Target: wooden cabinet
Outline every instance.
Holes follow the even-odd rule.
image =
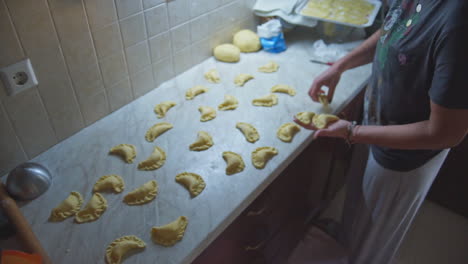
[[[333,195],[344,182],[344,168],[342,174],[337,172],[336,167],[347,167],[336,163],[344,164],[350,160],[351,151],[343,140],[329,139],[319,139],[312,142],[257,198],[254,202],[243,211],[240,216],[195,259],[194,264],[209,264],[213,263],[234,264],[274,264],[286,263],[288,257],[307,229],[307,218],[311,212],[318,207],[323,200],[331,199]],[[363,92],[361,92],[342,111],[340,116],[349,120],[360,120],[362,110]]]

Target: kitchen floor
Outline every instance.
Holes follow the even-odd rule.
[[[396,264],[438,264],[442,263],[459,264],[464,264],[468,263],[468,252],[465,247],[468,243],[468,219],[452,212],[430,201],[425,201],[410,229],[400,249]],[[337,219],[341,217],[341,209],[344,197],[344,192],[342,189],[336,196],[334,200],[327,210],[321,216]]]

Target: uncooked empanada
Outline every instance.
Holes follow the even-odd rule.
[[[198,134],[196,141],[189,146],[189,149],[193,151],[201,151],[209,149],[214,143],[210,134],[204,131],[199,131]]]
[[[279,69],[279,65],[276,62],[272,61],[258,68],[258,71],[266,73],[270,73],[275,72]]]
[[[339,120],[339,117],[329,114],[319,114],[314,116],[312,121],[315,127],[322,129],[329,127],[327,126]]]
[[[187,100],[191,100],[196,96],[202,93],[208,92],[209,88],[199,85],[198,85],[191,88],[186,91],[186,98]]]
[[[229,95],[225,95],[223,103],[221,103],[218,107],[219,110],[233,110],[237,108],[238,106],[238,100],[233,96]]]
[[[252,152],[252,162],[254,166],[258,169],[263,169],[268,161],[276,155],[278,154],[278,152],[276,148],[272,147],[260,147],[258,148]]]
[[[148,130],[146,133],[145,138],[148,142],[152,142],[159,136],[174,127],[173,126],[173,125],[167,122],[162,122],[154,125],[150,128]]]
[[[328,96],[324,94],[319,94],[318,97],[320,103],[325,107],[327,107],[329,105]]]
[[[260,98],[255,99],[252,101],[253,105],[258,106],[263,106],[270,107],[277,104],[278,103],[278,99],[277,95],[273,94],[269,94]]]
[[[271,88],[271,92],[282,93],[286,93],[292,96],[294,96],[296,93],[295,89],[292,87],[287,85],[281,84],[277,84],[279,85],[276,85]]]
[[[207,121],[214,119],[216,116],[216,111],[214,108],[207,106],[200,106],[198,109],[201,114],[200,121],[204,122]]]
[[[125,162],[129,163],[133,163],[133,161],[136,156],[136,148],[134,145],[128,144],[120,144],[110,149],[109,154],[113,154],[118,155],[122,158],[123,158]]]
[[[158,118],[163,118],[169,109],[176,105],[176,102],[170,101],[165,101],[155,106],[154,111],[157,115]]]
[[[112,175],[105,175],[99,178],[97,182],[95,183],[93,188],[93,192],[111,192],[118,193],[122,192],[125,186],[122,177],[118,175],[110,174]]]
[[[204,74],[205,79],[210,82],[213,83],[219,83],[220,81],[220,77],[218,71],[216,69],[212,69],[210,70]]]
[[[254,76],[247,74],[240,74],[235,77],[234,84],[237,86],[244,86],[245,83],[252,79],[254,79]]]
[[[277,137],[281,140],[285,142],[291,142],[295,134],[299,132],[300,131],[300,127],[297,124],[293,123],[285,123],[278,129],[277,133]]]
[[[139,205],[151,202],[156,196],[158,192],[158,185],[156,181],[155,180],[151,180],[130,192],[126,195],[125,196],[123,200],[126,204],[131,205]]]
[[[232,152],[228,151],[224,151],[222,155],[223,159],[227,162],[226,173],[228,175],[230,175],[241,172],[244,170],[245,166],[244,162],[242,158],[239,154]]]
[[[110,243],[106,250],[106,260],[107,264],[120,264],[122,261],[130,251],[141,250],[145,248],[146,244],[139,238],[133,235],[125,236],[116,239]]]
[[[161,226],[152,228],[151,231],[152,240],[156,243],[167,247],[172,246],[183,238],[185,230],[188,224],[188,220],[185,216],[181,216],[169,224]]]
[[[140,162],[138,165],[138,169],[143,170],[153,170],[158,169],[163,166],[166,160],[166,153],[160,148],[156,146],[153,151],[153,152],[149,157],[149,158],[144,161]]]
[[[315,113],[313,112],[301,112],[297,114],[296,113],[296,118],[302,123],[308,125],[310,125],[312,122],[312,120],[315,115]]]
[[[83,198],[79,192],[72,191],[66,199],[61,202],[56,208],[52,209],[51,216],[50,214],[49,220],[52,221],[56,222],[58,221],[62,221],[67,218],[76,214],[80,209],[83,202]]]
[[[94,221],[98,219],[105,211],[107,207],[107,202],[105,198],[99,193],[94,193],[92,197],[88,203],[83,209],[76,213],[75,220],[78,223],[82,223]]]
[[[237,128],[243,133],[245,137],[248,142],[253,143],[259,140],[259,134],[255,127],[253,125],[246,123],[242,122],[238,122],[236,125],[236,129]]]
[[[188,189],[192,197],[196,197],[198,195],[202,192],[206,185],[203,179],[200,175],[194,173],[184,172],[179,174],[175,176],[175,181],[181,184]]]

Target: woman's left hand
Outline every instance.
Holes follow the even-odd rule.
[[[311,130],[315,130],[314,137],[314,139],[318,137],[328,137],[341,138],[346,139],[348,134],[348,127],[351,123],[350,122],[345,120],[341,120],[341,119],[329,125],[327,128],[323,129],[319,129],[312,124],[308,125],[301,123],[298,119],[294,118],[294,122],[307,129]]]

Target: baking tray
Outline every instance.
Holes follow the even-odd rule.
[[[373,5],[375,7],[374,8],[368,18],[368,22],[365,24],[355,24],[347,23],[335,20],[327,19],[308,15],[302,14],[302,10],[308,5],[309,1],[305,1],[298,9],[300,10],[300,14],[305,17],[313,18],[317,20],[343,25],[352,27],[361,28],[365,28],[370,26],[373,24],[382,4],[381,3],[380,1],[370,0],[364,0],[367,2]]]

